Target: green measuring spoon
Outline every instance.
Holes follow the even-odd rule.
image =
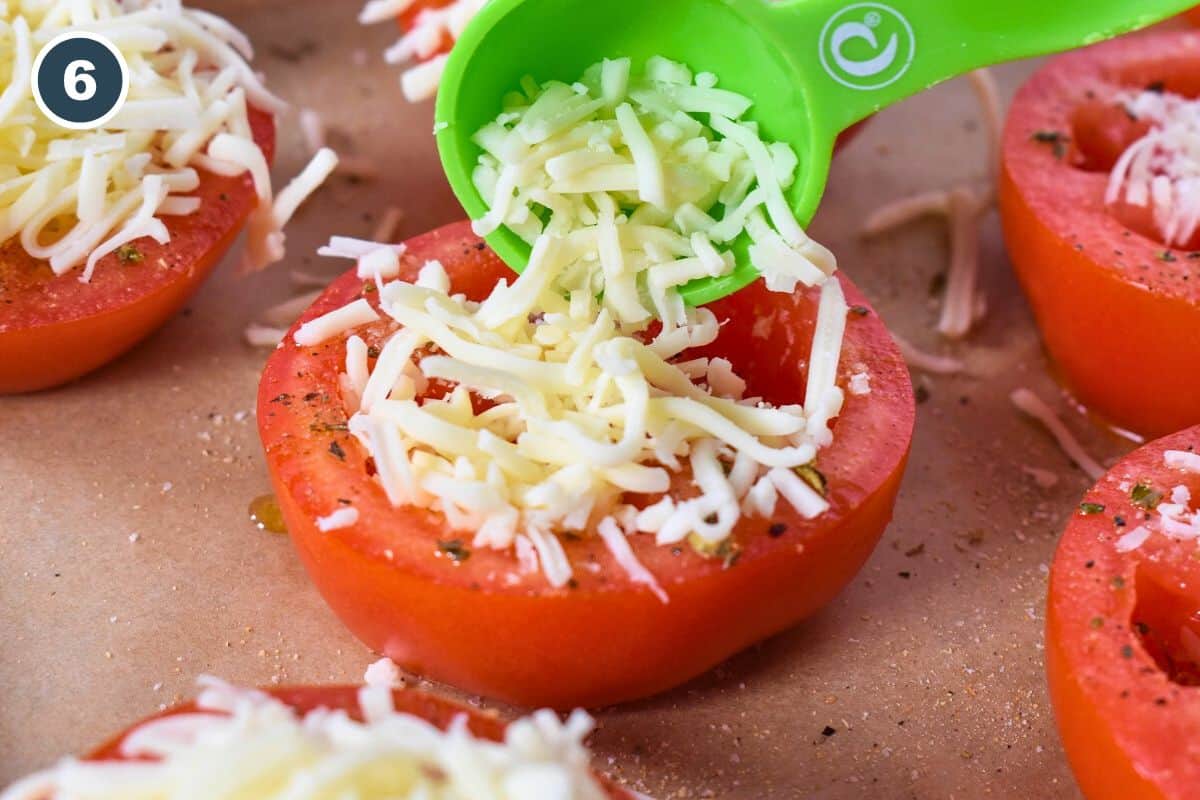
[[[446,65],[436,105],[438,147],[450,184],[470,217],[479,218],[488,208],[470,180],[481,150],[470,137],[499,114],[502,100],[527,74],[538,80],[576,81],[587,67],[603,59],[629,56],[638,65],[657,54],[718,75],[721,87],[746,95],[755,102],[747,118],[757,121],[764,140],[788,142],[800,158],[800,176],[787,195],[802,225],[811,222],[826,185],[835,138],[852,124],[889,105],[947,79],[987,65],[1079,47],[1153,24],[1194,5],[1197,0],[889,0],[883,3],[830,0],[491,0],[461,35]],[[758,277],[748,258],[748,241],[735,242],[736,271],[721,278],[699,280],[683,288],[684,297],[692,304],[703,304],[735,292]],[[501,227],[487,241],[513,269],[522,271],[531,248],[509,229]]]

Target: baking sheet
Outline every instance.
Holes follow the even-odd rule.
[[[103,739],[129,722],[190,695],[196,676],[207,672],[250,685],[357,681],[374,656],[345,632],[307,581],[285,537],[258,531],[248,520],[247,504],[268,489],[252,413],[258,375],[267,354],[244,346],[240,332],[262,309],[289,296],[288,267],[334,274],[338,267],[309,255],[332,233],[366,236],[388,204],[404,207],[403,234],[412,235],[460,216],[435,159],[430,107],[402,104],[394,71],[378,57],[395,33],[389,25],[360,29],[355,0],[206,2],[251,34],[272,87],[297,107],[316,108],[334,129],[334,146],[375,161],[382,174],[374,181],[333,180],[289,228],[289,263],[264,275],[238,279],[228,261],[179,319],[121,361],[65,390],[0,400],[0,784]],[[1009,390],[1023,384],[1066,407],[1049,379],[1027,309],[1006,266],[996,220],[989,219],[983,236],[991,311],[982,330],[952,352],[968,360],[972,376],[918,379],[930,396],[921,406],[911,464],[893,524],[868,567],[827,611],[670,694],[598,714],[597,765],[656,797],[901,798],[1078,797],[1055,736],[1042,671],[1043,594],[1056,537],[1087,483],[1042,432],[1009,408]],[[945,231],[935,220],[869,243],[859,239],[857,224],[881,202],[984,173],[984,136],[968,87],[959,80],[886,112],[838,159],[814,235],[832,247],[893,328],[919,346],[938,348],[930,286],[946,261]],[[292,176],[305,158],[293,115],[283,121],[277,177]],[[1069,421],[1098,456],[1112,457],[1128,447],[1075,417]],[[1006,98],[1033,66],[1022,63],[997,70]],[[1023,467],[1049,469],[1061,478],[1053,489],[1038,488]]]

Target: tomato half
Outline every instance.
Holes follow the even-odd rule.
[[[442,729],[447,728],[454,719],[463,715],[467,716],[469,729],[475,737],[499,742],[503,740],[506,723],[496,716],[423,692],[405,689],[392,692],[396,711],[419,717]],[[357,697],[358,687],[339,686],[335,687],[299,687],[266,690],[269,694],[302,714],[318,709],[339,710],[344,711],[357,721],[362,719]],[[134,725],[88,755],[87,759],[93,761],[122,761],[121,745],[129,735],[148,722],[168,716],[196,712],[195,704],[188,703]],[[612,800],[632,800],[632,795],[598,774],[597,778]]]
[[[831,512],[807,522],[782,505],[773,520],[745,519],[736,534],[741,556],[728,562],[706,559],[686,548],[658,547],[651,536],[632,537],[633,550],[671,596],[668,605],[628,579],[596,537],[563,542],[576,576],[569,588],[553,589],[541,575],[517,575],[512,554],[474,548],[466,560],[456,561],[440,552],[438,541],[458,539],[440,514],[414,508],[393,508],[369,472],[367,452],[345,431],[346,413],[339,398],[338,379],[344,359],[344,342],[298,349],[290,336],[269,361],[260,387],[258,418],[274,488],[297,550],[320,591],[351,630],[370,646],[410,669],[480,694],[527,706],[594,707],[650,695],[683,683],[745,647],[795,624],[825,605],[861,568],[889,521],[909,447],[915,415],[909,373],[881,321],[844,277],[848,299],[859,310],[850,316],[842,370],[869,370],[871,394],[849,397],[836,426],[835,444],[820,454],[819,466],[829,480]],[[720,342],[701,355],[726,355],[749,384],[751,393],[775,402],[801,402],[816,305],[815,294],[774,295],[757,284],[712,307],[726,324]],[[462,222],[411,240],[403,264],[408,280],[427,259],[439,259],[450,273],[454,290],[482,299],[508,269]],[[351,272],[336,281],[302,318],[307,321],[361,296],[363,284]],[[326,535],[313,522],[338,507],[347,500],[359,511],[358,524]],[[380,341],[392,329],[379,322],[368,340]]]
[[[1122,555],[1115,541],[1141,524],[1160,493],[1169,499],[1172,489],[1183,484],[1200,499],[1200,476],[1166,468],[1163,453],[1169,450],[1200,451],[1200,426],[1148,445],[1119,463],[1086,497],[1061,540],[1051,574],[1047,618],[1046,658],[1051,694],[1066,751],[1081,788],[1089,798],[1184,800],[1197,797],[1200,781],[1200,542],[1175,540],[1156,532],[1139,548]]]
[[[30,257],[14,239],[0,245],[0,394],[33,391],[58,386],[100,367],[126,352],[175,315],[230,248],[258,199],[249,176],[225,177],[202,172],[200,185],[193,194],[201,199],[201,208],[190,216],[162,218],[172,238],[168,244],[160,245],[148,238],[137,240],[138,261],[123,260],[113,253],[100,261],[90,283],[80,283],[78,269],[56,277],[45,262]],[[251,109],[250,120],[255,140],[270,160],[273,154],[275,131],[272,115]]]
[[[1067,384],[1081,402],[1113,424],[1152,436],[1164,435],[1200,421],[1200,268],[1200,262],[1159,242],[1144,210],[1105,207],[1104,197],[1109,173],[1120,153],[1147,130],[1145,123],[1130,119],[1116,99],[1117,92],[1155,87],[1190,96],[1200,95],[1200,33],[1172,32],[1116,40],[1051,60],[1017,93],[1004,135],[1000,204],[1007,246],[1018,277],[1031,304],[1047,348]]]

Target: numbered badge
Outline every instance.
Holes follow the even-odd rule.
[[[109,40],[92,33],[76,31],[59,35],[42,48],[35,61],[32,75],[33,91],[37,104],[46,117],[60,126],[78,130],[98,128],[110,120],[124,105],[129,89],[129,70],[123,56]]]

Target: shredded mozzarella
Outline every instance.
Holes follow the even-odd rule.
[[[371,240],[379,242],[391,242],[395,240],[404,217],[404,212],[399,206],[390,206],[385,209],[371,236]]]
[[[1165,454],[1165,463],[1168,468],[1194,473],[1200,474],[1200,453],[1188,451],[1167,451]]]
[[[1127,553],[1139,548],[1150,538],[1151,532],[1147,526],[1139,526],[1118,538],[1115,545],[1115,549],[1119,552],[1123,553]]]
[[[1011,396],[1011,403],[1021,411],[1039,422],[1049,431],[1068,458],[1086,474],[1094,480],[1099,480],[1105,473],[1104,467],[1088,454],[1079,441],[1070,431],[1054,411],[1039,397],[1028,388],[1021,388],[1014,391]]]
[[[504,225],[534,246],[529,269],[558,274],[562,289],[596,291],[603,285],[606,307],[621,324],[641,324],[652,315],[663,322],[668,336],[684,312],[678,288],[696,279],[726,276],[734,270],[733,242],[748,233],[750,258],[771,290],[783,292],[824,284],[836,268],[834,255],[804,234],[785,201],[784,190],[794,182],[798,158],[785,144],[762,142],[753,123],[739,120],[752,106],[749,99],[714,86],[711,75],[700,83],[686,67],[660,58],[649,60],[643,74],[634,74],[629,59],[606,61],[589,68],[578,83],[529,83],[523,94],[508,97],[501,115],[474,137],[483,151],[473,176],[476,187],[491,209],[475,226],[476,234],[487,235]]]
[[[962,339],[986,314],[987,302],[979,287],[981,266],[980,241],[982,220],[995,204],[995,183],[1000,161],[1000,148],[1003,117],[995,78],[988,69],[980,69],[969,74],[969,81],[981,109],[988,143],[987,155],[988,181],[982,186],[965,183],[950,189],[917,194],[889,203],[869,215],[862,228],[862,234],[869,237],[881,235],[925,216],[937,216],[945,218],[950,228],[951,254],[942,311],[936,330],[949,339]]]
[[[303,324],[294,336],[296,343],[306,347],[319,344],[351,330],[379,319],[378,315],[366,299],[361,299]]]
[[[6,86],[0,94],[0,241],[16,238],[31,257],[47,262],[57,276],[82,266],[81,280],[89,282],[100,259],[147,236],[164,245],[170,238],[161,216],[187,216],[200,210],[199,199],[188,195],[199,186],[199,170],[226,175],[252,174],[259,204],[250,222],[246,265],[258,269],[283,257],[283,226],[300,202],[318,186],[333,155],[324,151],[274,205],[265,156],[254,141],[249,118],[250,107],[277,113],[284,105],[267,91],[246,61],[252,54],[244,36],[230,24],[207,12],[185,8],[176,0],[49,0],[36,3],[0,3],[0,77],[5,76]],[[36,107],[30,83],[32,49],[66,30],[87,30],[105,36],[121,51],[133,76],[126,106],[100,130],[74,132],[48,122]]]
[[[316,522],[319,532],[327,533],[355,526],[359,519],[359,513],[357,509],[352,507],[345,507],[336,510],[326,516],[317,518]]]
[[[429,261],[415,282],[396,280],[379,286],[379,311],[399,327],[384,343],[368,377],[359,337],[349,338],[343,389],[352,432],[373,456],[380,486],[393,504],[425,507],[443,514],[451,531],[474,532],[473,546],[515,551],[524,571],[539,570],[553,587],[564,587],[575,574],[559,535],[599,535],[622,571],[665,603],[669,596],[637,557],[633,537],[649,533],[660,546],[686,541],[705,555],[730,555],[734,530],[745,516],[770,517],[780,498],[807,519],[825,513],[829,503],[800,473],[832,439],[830,426],[846,399],[838,378],[848,308],[831,254],[806,236],[784,202],[783,188],[793,180],[797,160],[786,147],[762,142],[751,124],[737,121],[751,103],[677,63],[653,58],[639,76],[627,60],[607,61],[589,70],[579,84],[526,84],[524,98],[478,134],[486,153],[475,176],[492,209],[474,224],[482,233],[505,225],[529,239],[531,254],[525,270],[514,282],[501,281],[481,303],[453,293],[443,265]],[[774,407],[746,395],[746,385],[725,359],[680,361],[683,351],[714,343],[721,327],[710,310],[687,308],[677,289],[694,278],[726,274],[734,265],[728,244],[746,231],[769,289],[791,293],[799,284],[820,289],[804,405]],[[306,345],[335,337],[370,319],[362,300],[301,327],[295,342]],[[389,270],[404,251],[358,240],[334,239],[322,254],[368,262],[383,248]],[[672,476],[687,466],[698,495],[672,493]],[[860,368],[857,379],[842,381],[861,394],[869,391],[869,378]],[[731,211],[718,219],[708,216],[722,197]],[[661,497],[652,507],[640,507],[638,497]],[[425,394],[434,382],[446,392]]]
[[[1151,209],[1155,223],[1168,246],[1186,247],[1200,229],[1200,101],[1165,92],[1147,90],[1120,98],[1132,118],[1152,122],[1152,130],[1128,147],[1117,161],[1111,173],[1106,196],[1109,205],[1122,200],[1130,205]]]
[[[310,155],[314,155],[326,146],[327,136],[324,121],[319,112],[309,108],[299,110],[298,121],[306,147]]]
[[[597,528],[597,532],[617,562],[633,581],[647,586],[662,603],[669,603],[669,597],[657,580],[636,557],[629,543],[627,534],[613,518],[609,517],[601,521]]]
[[[282,327],[274,327],[257,323],[251,323],[243,330],[243,338],[247,345],[257,348],[276,348],[285,338],[287,334],[287,329]]]
[[[911,368],[937,375],[956,375],[966,371],[966,364],[959,359],[926,352],[897,335],[893,333],[893,337],[905,361]]]
[[[402,687],[404,683],[399,667],[389,658],[385,657],[369,665],[364,674],[363,683],[368,686],[382,686],[393,689]]]
[[[433,97],[437,90],[446,59],[445,50],[456,41],[467,24],[488,0],[453,0],[437,8],[425,8],[415,15],[402,37],[384,53],[384,60],[390,64],[415,64],[401,74],[401,85],[404,96],[410,102],[419,102]],[[409,9],[416,0],[369,0],[359,15],[359,22],[367,25],[383,22],[394,23],[395,18]]]
[[[0,794],[0,800],[120,800],[167,797],[251,797],[260,800],[323,800],[327,798],[386,797],[401,800],[530,800],[603,800],[608,796],[592,773],[584,741],[595,725],[584,711],[575,711],[564,721],[551,711],[542,710],[508,725],[502,743],[479,738],[471,732],[466,714],[457,716],[444,731],[416,715],[396,711],[391,684],[380,682],[361,688],[358,703],[364,720],[358,722],[345,712],[317,709],[302,715],[266,693],[236,688],[211,678],[202,678],[196,712],[151,720],[138,727],[119,744],[126,761],[84,761],[68,757],[50,769],[19,781]]]

